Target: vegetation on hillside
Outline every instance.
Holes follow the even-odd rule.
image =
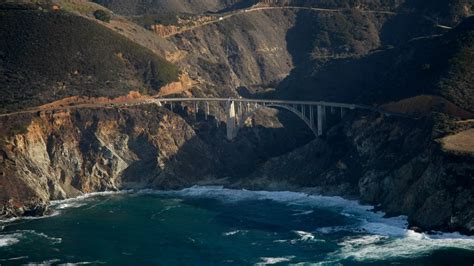
[[[94,12],[93,14],[96,19],[97,19],[107,23],[110,22],[111,16],[107,11],[100,9],[99,9],[95,11]]]
[[[131,90],[137,90],[143,93],[156,93],[162,85],[178,79],[179,69],[165,60],[157,56],[147,49],[104,27],[87,19],[61,12],[50,12],[30,10],[0,10],[0,68],[0,111],[2,112],[34,106],[72,95],[97,96],[109,96],[113,97],[126,94]]]
[[[177,25],[178,23],[178,14],[174,13],[163,13],[165,14],[160,14],[146,15],[134,17],[131,19],[136,23],[147,28],[151,25],[157,24],[166,25]]]
[[[474,93],[472,85],[474,81],[474,17],[467,19],[457,28],[442,36],[433,36],[414,40],[394,48],[374,52],[366,56],[358,58],[340,59],[328,61],[320,60],[306,61],[292,71],[289,77],[280,84],[275,97],[313,99],[321,99],[346,102],[356,102],[368,104],[380,104],[424,94],[438,95],[469,111],[474,112]]]
[[[210,11],[217,12],[242,2],[254,2],[254,0],[204,0],[182,1],[172,0],[174,1],[152,1],[130,0],[92,0],[95,2],[108,8],[118,14],[130,16],[143,15],[149,15],[173,13],[201,14]]]

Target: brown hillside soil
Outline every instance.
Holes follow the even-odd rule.
[[[457,106],[453,103],[443,98],[438,96],[426,95],[417,96],[401,100],[396,102],[392,102],[385,104],[381,106],[384,110],[397,113],[403,113],[420,116],[430,115],[429,114],[434,111],[439,111],[446,114],[464,119],[474,118],[474,114],[471,113]]]
[[[474,127],[473,129],[469,129],[458,133],[453,135],[447,136],[441,139],[442,148],[447,151],[466,153],[469,153],[474,154]]]
[[[152,99],[154,98],[150,96],[142,95],[136,91],[131,91],[125,96],[120,96],[115,98],[101,97],[97,97],[75,96],[69,97],[43,105],[39,106],[38,109],[53,109],[62,107],[66,106],[70,106],[84,104],[93,104],[116,103],[137,102],[145,100]]]

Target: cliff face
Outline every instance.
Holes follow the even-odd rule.
[[[2,118],[2,126],[6,131],[12,123],[17,132],[4,132],[0,150],[0,203],[3,207],[1,215],[16,215],[29,214],[30,210],[45,204],[50,200],[73,197],[83,193],[133,187],[148,187],[159,186],[163,188],[171,188],[211,173],[211,166],[216,159],[203,142],[196,138],[194,130],[181,118],[161,108],[149,106],[145,108],[120,110],[108,109],[95,110],[91,109],[46,113],[32,116],[28,114]]]
[[[407,214],[413,225],[428,229],[473,231],[473,156],[443,151],[437,142],[442,136],[435,128],[440,119],[412,120],[389,119],[366,114],[350,116],[328,132],[327,136],[289,153],[313,137],[304,125],[280,113],[267,111],[256,116],[251,127],[243,129],[234,142],[226,142],[224,128],[190,115],[190,107],[174,109],[179,116],[155,105],[121,109],[81,109],[52,113],[22,114],[0,117],[0,216],[42,215],[49,200],[71,197],[87,192],[132,188],[175,188],[199,184],[224,184],[239,187],[300,190],[306,188],[321,193],[358,198],[394,215]],[[150,38],[131,27],[128,37],[147,46],[151,51],[161,51],[186,71],[191,77],[163,88],[162,93],[182,93],[192,80],[200,83],[191,91],[193,96],[225,97],[241,95],[246,97],[276,89],[275,97],[353,102],[363,96],[365,104],[381,103],[433,91],[431,87],[441,83],[448,84],[450,94],[436,93],[472,112],[471,83],[472,19],[461,25],[462,35],[455,30],[443,37],[431,36],[448,30],[425,18],[434,6],[424,12],[391,14],[364,12],[359,8],[337,12],[316,12],[298,9],[275,9],[246,12],[180,33],[165,40]],[[79,19],[62,15],[35,14],[28,15],[36,20],[26,20],[15,15],[6,16],[4,25],[17,29],[6,45],[0,63],[12,67],[11,61],[25,64],[4,70],[5,98],[2,108],[10,106],[20,109],[25,103],[47,102],[58,97],[57,93],[67,91],[62,95],[122,95],[132,87],[143,87],[150,94],[164,82],[152,82],[168,76],[157,63],[150,62],[151,54],[114,35],[110,43],[119,46],[111,50],[101,38],[91,51],[84,51],[80,41],[64,44],[64,27],[54,22],[64,21],[83,31],[78,38],[96,27],[85,27],[93,22],[76,24]],[[59,36],[45,38],[52,28],[43,23],[22,27],[18,22],[30,24],[41,17],[59,29]],[[43,47],[27,45],[29,49],[18,49],[15,37],[24,45],[46,40],[62,40]],[[21,77],[37,83],[44,79],[55,83],[42,85],[41,93],[33,90],[36,86],[25,86]],[[440,64],[432,61],[444,51],[455,51]],[[466,139],[462,133],[449,140],[447,147],[457,147],[456,138]],[[249,1],[215,1],[229,6]],[[57,70],[58,80],[47,75],[51,69]],[[47,65],[44,60],[51,50],[56,51]],[[402,1],[390,1],[394,3],[388,10],[396,10]],[[42,69],[23,73],[24,66]],[[441,64],[445,79],[441,79],[437,66]],[[266,1],[267,3],[284,5],[286,1]],[[120,25],[118,20],[109,24],[110,29]],[[420,102],[411,98],[407,102],[419,106]],[[69,57],[79,51],[86,56]],[[347,7],[327,4],[327,8]],[[30,36],[25,29],[36,29]],[[103,65],[104,57],[111,66]],[[422,40],[410,40],[423,35]]]
[[[359,199],[363,202],[375,205],[377,210],[382,210],[389,215],[407,215],[411,225],[428,230],[457,230],[470,234],[474,233],[474,199],[472,189],[474,185],[474,157],[472,153],[460,153],[444,151],[439,143],[441,138],[433,129],[437,127],[431,119],[406,119],[381,117],[369,115],[351,117],[329,131],[325,139],[318,139],[305,146],[286,155],[272,159],[239,185],[250,188],[272,188],[281,189],[287,187],[300,189],[306,187],[308,191],[330,195],[342,195]]]
[[[175,107],[176,114],[165,108],[151,104],[130,108],[121,109],[111,108],[93,108],[71,109],[67,111],[47,111],[0,116],[0,217],[44,214],[48,201],[78,196],[83,193],[133,188],[154,188],[167,189],[187,187],[204,182],[216,183],[216,179],[228,178],[225,183],[232,182],[229,177],[236,178],[249,174],[261,163],[271,157],[281,155],[307,142],[311,136],[309,130],[303,130],[296,139],[295,133],[284,129],[282,123],[285,119],[275,119],[275,112],[267,110],[255,117],[252,128],[245,128],[239,134],[239,138],[233,142],[228,142],[225,138],[225,125],[216,126],[216,121],[211,117],[207,120],[200,114],[194,115],[188,107]],[[304,124],[296,124],[293,130],[300,131]]]
[[[226,142],[224,127],[216,128],[215,120],[207,121],[188,113],[188,108],[175,110],[179,115],[161,107],[149,105],[123,109],[83,109],[33,114],[23,114],[1,117],[3,139],[0,145],[0,217],[44,214],[49,201],[77,196],[89,192],[134,188],[174,189],[200,184],[219,184],[239,188],[275,190],[301,190],[318,194],[337,195],[358,199],[392,215],[408,215],[411,225],[427,230],[455,230],[472,234],[474,229],[473,194],[474,159],[472,152],[460,153],[442,149],[444,133],[439,133],[436,120],[386,117],[354,112],[329,130],[324,138],[319,138],[302,147],[312,134],[302,125],[286,126],[284,116],[275,121],[275,113],[267,111],[255,117],[253,127],[243,128],[234,142]],[[455,129],[468,135],[472,124]]]

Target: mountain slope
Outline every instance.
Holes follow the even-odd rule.
[[[127,94],[131,90],[138,90],[145,93],[156,93],[161,86],[177,79],[179,72],[178,68],[143,47],[108,29],[90,20],[62,12],[27,10],[10,10],[2,9],[0,17],[0,92],[2,96],[0,102],[0,111],[20,109],[27,106],[35,106],[61,98],[74,95],[101,96],[115,96]]]
[[[199,0],[187,1],[165,0],[142,1],[140,0],[95,0],[93,1],[108,8],[119,14],[126,15],[135,15],[154,14],[163,13],[174,14],[178,13],[199,14],[209,11],[216,12],[228,8],[241,5],[247,2],[254,2],[251,0]]]
[[[398,47],[381,51],[376,51],[367,56],[354,59],[342,59],[329,61],[315,60],[306,63],[294,69],[289,77],[281,83],[276,94],[278,97],[287,98],[323,99],[343,102],[352,101],[368,104],[378,104],[424,94],[432,94],[441,96],[467,110],[474,111],[474,95],[472,88],[474,81],[474,18],[469,18],[455,29],[442,36],[432,36],[411,41]]]

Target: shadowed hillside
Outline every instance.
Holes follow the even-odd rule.
[[[0,111],[14,110],[46,103],[53,100],[73,95],[102,96],[115,96],[127,94],[131,90],[138,90],[144,93],[156,93],[161,86],[177,79],[179,72],[178,68],[143,47],[132,42],[120,35],[90,20],[60,12],[19,9],[0,9],[0,92],[1,96]]]
[[[238,7],[247,2],[254,2],[251,0],[201,0],[186,1],[164,0],[147,1],[135,0],[95,0],[93,1],[106,7],[119,14],[126,15],[141,15],[146,14],[169,13],[179,13],[198,14],[210,11],[214,12],[231,7]]]
[[[329,61],[315,60],[305,63],[295,68],[287,79],[281,83],[276,94],[280,98],[321,99],[346,102],[351,101],[369,104],[391,101],[423,94],[433,94],[442,96],[463,108],[473,111],[474,95],[471,90],[474,82],[473,62],[474,48],[474,17],[467,20],[454,30],[442,36],[434,36],[411,41],[396,48],[371,53],[367,56],[357,59],[342,59]]]

